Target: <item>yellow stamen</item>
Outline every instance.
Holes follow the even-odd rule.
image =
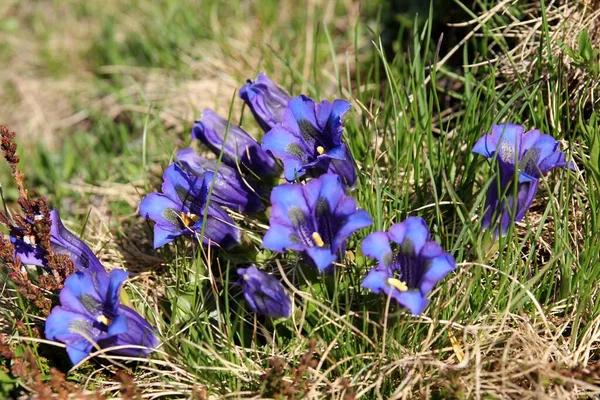
[[[109,325],[113,322],[111,320],[102,314],[101,314],[96,318],[99,323],[102,323],[107,326],[111,326]]]
[[[185,226],[188,227],[199,221],[200,217],[199,216],[189,212],[186,214],[182,212],[181,211],[180,216]]]
[[[324,247],[325,244],[323,240],[318,232],[313,232],[312,234],[312,238],[315,243],[316,246],[319,247]]]
[[[317,152],[321,155],[325,153],[325,151],[324,147],[320,146],[316,146],[318,147],[316,148]]]
[[[391,286],[399,290],[400,291],[407,291],[408,289],[408,287],[405,282],[398,280],[400,279],[392,278],[388,278],[387,283]]]

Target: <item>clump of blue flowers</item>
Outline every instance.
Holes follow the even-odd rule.
[[[506,234],[511,223],[522,220],[525,214],[530,207],[536,195],[540,178],[553,169],[564,167],[574,168],[573,164],[566,161],[564,152],[557,150],[558,142],[551,136],[534,129],[526,132],[522,125],[508,124],[492,125],[491,133],[481,137],[473,147],[473,152],[495,160],[498,166],[498,179],[489,186],[486,198],[484,214],[482,220],[482,228],[494,227],[495,236]]]

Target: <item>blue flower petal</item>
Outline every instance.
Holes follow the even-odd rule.
[[[163,175],[163,179],[162,192],[165,196],[193,212],[197,212],[203,208],[205,199],[208,192],[207,183],[203,177],[209,173],[202,176],[192,174],[186,171],[177,163],[173,163],[167,167]]]
[[[283,115],[282,124],[288,128],[292,128],[292,131],[298,134],[302,133],[301,127],[298,125],[299,121],[306,121],[316,130],[320,129],[316,118],[316,104],[314,100],[304,95],[299,96],[291,99],[288,103],[287,109]]]
[[[157,224],[154,228],[154,232],[153,247],[157,249],[171,242],[181,235],[190,235],[193,233],[186,229],[181,230],[179,229],[173,229],[169,227],[164,227]]]
[[[400,246],[400,251],[404,254],[419,255],[421,250],[429,238],[429,231],[425,222],[421,217],[408,217],[404,222],[392,225],[389,230],[389,238]]]
[[[303,251],[306,247],[299,239],[294,228],[281,224],[275,223],[275,221],[271,220],[271,224],[263,239],[261,247],[278,252],[283,252],[289,249],[299,251]]]
[[[216,204],[209,205],[209,209],[206,224],[204,228],[204,235],[202,239],[205,244],[217,244],[227,250],[240,244],[241,236],[241,232],[233,220],[226,211]],[[202,219],[190,228],[199,234],[202,232]]]
[[[270,199],[272,205],[271,215],[275,220],[284,221],[290,225],[288,226],[297,226],[298,223],[304,221],[293,221],[290,217],[290,210],[298,210],[300,212],[292,211],[292,216],[296,218],[303,216],[306,220],[311,213],[305,200],[303,186],[301,185],[289,184],[284,184],[276,187],[272,190]],[[307,183],[310,184],[315,180],[313,179]]]
[[[119,308],[119,314],[125,317],[127,322],[127,330],[118,334],[114,345],[122,345],[129,344],[139,346],[145,346],[147,349],[120,349],[118,352],[119,354],[135,356],[146,356],[149,352],[159,344],[153,328],[142,316],[132,309],[126,306],[122,305]]]
[[[107,334],[113,336],[111,335],[116,335],[121,334],[127,332],[128,328],[127,317],[124,315],[118,315],[112,322],[109,326],[108,329]]]
[[[97,279],[97,288],[104,297],[105,310],[109,310],[116,314],[120,301],[119,296],[122,285],[129,275],[129,273],[121,269],[115,269],[110,272],[110,280],[102,279]]]
[[[488,158],[492,158],[495,152],[498,145],[497,141],[490,135],[484,135],[476,142],[472,150],[473,153],[479,154],[484,156]]]
[[[393,254],[390,245],[387,233],[380,231],[369,234],[362,242],[361,247],[363,254],[369,257],[377,259],[382,266],[389,267],[393,260]]]
[[[239,95],[250,108],[256,120],[265,132],[280,122],[286,106],[290,99],[289,95],[272,81],[263,73],[259,73],[256,81],[250,81],[240,89]]]
[[[106,271],[94,253],[82,240],[65,228],[60,218],[59,211],[55,209],[50,212],[51,223],[50,242],[52,247],[56,254],[63,254],[68,256],[72,260],[75,267],[79,270],[88,270],[93,273],[107,275]]]
[[[521,140],[520,157],[524,156],[527,152],[535,146],[542,135],[540,131],[536,129],[532,129],[524,134]]]
[[[394,289],[394,293],[392,295],[398,302],[409,310],[414,316],[421,314],[427,306],[430,301],[418,290],[399,291]]]
[[[361,283],[361,286],[372,291],[376,294],[379,294],[384,288],[388,287],[387,279],[391,277],[391,274],[388,269],[382,269],[372,268],[366,276]]]
[[[570,162],[566,162],[565,158],[565,154],[561,151],[557,151],[542,160],[539,164],[539,169],[541,174],[545,174],[555,168],[563,167],[567,167],[574,170],[574,165]]]
[[[314,265],[320,272],[324,272],[333,262],[337,260],[337,254],[332,253],[331,249],[324,247],[310,247],[305,250],[312,261]]]
[[[168,227],[174,230],[180,230],[180,224],[178,214],[184,211],[183,206],[179,203],[162,194],[156,193],[150,193],[142,200],[139,206],[139,212],[142,217],[152,219],[156,224],[161,226],[163,229]]]
[[[373,222],[368,212],[362,209],[358,209],[346,219],[335,237],[333,247],[335,249],[343,249],[344,243],[350,235],[351,235],[356,231],[372,225]]]
[[[300,138],[281,125],[278,125],[266,133],[262,140],[262,145],[265,150],[270,152],[277,158],[281,159],[284,165],[284,175],[287,181],[293,181],[297,177],[304,175],[305,171],[303,167],[307,163],[316,159],[310,155],[315,151],[308,147],[304,141],[300,140]]]
[[[61,307],[54,307],[46,321],[45,328],[45,337],[50,340],[64,342],[67,346],[67,352],[72,363],[75,365],[84,359],[91,351],[93,347],[91,343],[82,335],[82,333],[89,338],[95,340],[99,337],[92,328],[93,320],[81,314],[67,310]]]
[[[442,248],[438,243],[433,241],[428,241],[424,246],[421,251],[420,256],[423,258],[434,258],[441,255],[444,252]]]
[[[423,295],[430,293],[434,286],[450,272],[454,270],[456,265],[454,259],[449,254],[445,253],[426,261],[426,269],[422,277],[419,287],[420,290]]]
[[[517,207],[514,218],[514,221],[521,221],[527,211],[531,206],[537,192],[538,184],[538,180],[534,180],[530,182],[519,183],[517,195]]]
[[[357,175],[355,162],[349,148],[346,144],[341,144],[345,148],[344,155],[344,160],[331,159],[327,170],[329,173],[333,173],[339,175],[343,183],[350,188],[355,188],[357,180]]]
[[[70,311],[86,315],[95,315],[94,310],[97,314],[102,309],[95,309],[102,306],[103,301],[96,289],[96,282],[92,273],[79,271],[68,277],[65,281],[64,286],[59,295],[61,303],[64,309]],[[96,279],[103,280],[108,280],[108,275],[98,275]],[[84,294],[86,298],[85,304],[82,300]]]

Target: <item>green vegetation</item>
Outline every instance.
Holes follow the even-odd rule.
[[[163,345],[150,359],[127,364],[125,356],[91,360],[68,374],[68,382],[110,396],[125,396],[126,388],[169,398],[202,398],[206,395],[271,396],[288,387],[287,398],[391,398],[429,396],[442,398],[599,395],[597,338],[600,322],[598,292],[600,273],[600,118],[598,114],[600,26],[583,5],[525,7],[507,2],[477,1],[473,9],[456,2],[455,7],[472,20],[457,31],[467,36],[438,52],[438,38],[431,33],[437,10],[432,6],[428,16],[401,16],[398,38],[384,45],[379,37],[390,14],[385,5],[358,6],[360,2],[231,1],[91,2],[71,0],[59,2],[10,2],[0,7],[4,22],[0,27],[0,122],[15,130],[29,190],[48,197],[72,230],[81,235],[108,268],[123,267],[133,274],[125,288],[136,309],[157,327]],[[273,321],[247,314],[238,292],[222,290],[235,278],[235,266],[256,256],[256,264],[284,272],[296,269],[297,255],[278,256],[259,247],[269,221],[239,218],[247,236],[243,248],[224,255],[183,241],[158,251],[152,249],[152,227],[135,212],[141,198],[160,184],[160,175],[177,150],[190,144],[189,129],[203,108],[209,107],[239,123],[258,138],[259,132],[235,91],[262,70],[291,94],[352,101],[353,109],[345,118],[345,137],[359,166],[359,185],[353,196],[371,215],[375,225],[350,238],[346,259],[333,276],[319,277],[307,269],[297,285],[284,280],[297,305],[292,319]],[[499,122],[513,122],[548,133],[561,141],[568,159],[577,163],[576,171],[557,170],[545,178],[531,211],[506,236],[495,241],[479,225],[487,188],[495,183],[491,164],[470,151],[477,139]],[[438,284],[423,315],[416,317],[359,287],[372,262],[359,252],[359,243],[370,231],[384,229],[412,214],[427,220],[433,236],[457,260],[457,270]],[[50,381],[50,368],[70,369],[62,348],[27,339],[36,336],[17,322],[40,323],[4,282],[0,291],[0,328],[17,354],[32,347],[43,382]],[[19,378],[0,360],[0,397],[37,388]],[[5,167],[0,174],[6,202],[12,209],[17,195]],[[120,376],[120,384],[114,382],[113,373],[124,368],[133,378]]]

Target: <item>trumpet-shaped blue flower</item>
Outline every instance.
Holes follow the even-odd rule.
[[[81,271],[89,271],[96,274],[106,274],[105,270],[91,249],[73,233],[66,229],[61,220],[58,210],[55,209],[50,212],[51,225],[50,238],[50,244],[55,253],[69,256],[76,268]],[[44,252],[37,242],[36,244],[31,237],[25,237],[18,228],[14,227],[11,230],[11,241],[15,248],[15,256],[18,256],[24,264],[42,266],[46,267],[47,263]]]
[[[280,169],[276,162],[251,136],[238,126],[233,124],[228,125],[228,121],[220,117],[211,110],[208,109],[203,112],[200,120],[195,123],[192,129],[192,138],[198,139],[208,147],[213,152],[218,155],[223,151],[222,159],[224,163],[235,169],[244,168],[257,176],[275,176],[280,173]]]
[[[255,213],[264,210],[265,206],[258,193],[260,193],[259,189],[251,184],[253,178],[245,178],[236,170],[223,164],[217,166],[215,161],[206,159],[197,154],[192,148],[186,148],[181,150],[177,154],[177,159],[195,175],[200,176],[207,172],[214,172],[214,183],[212,187],[212,194],[211,199],[223,206],[239,212]]]
[[[282,122],[273,127],[263,138],[262,144],[264,149],[269,151],[284,163],[284,175],[287,181],[291,182],[309,172],[317,176],[326,172],[338,174],[346,185],[354,186],[356,182],[356,172],[353,158],[342,138],[343,127],[342,118],[350,108],[350,103],[338,99],[333,102],[323,101],[317,105],[314,100],[302,95],[290,100],[283,114]]]
[[[79,271],[67,278],[60,294],[60,306],[54,307],[47,319],[45,327],[46,338],[65,343],[67,347],[67,352],[73,364],[77,364],[87,356],[95,346],[102,348],[117,346],[130,346],[113,351],[117,354],[132,356],[145,356],[159,343],[150,324],[134,310],[124,305],[120,304],[119,295],[122,284],[129,274],[122,270],[114,270],[109,274],[96,274],[86,271]],[[131,346],[143,346],[144,348],[135,347]]]
[[[291,97],[281,88],[272,81],[263,73],[259,73],[256,81],[248,80],[246,85],[241,88],[239,95],[249,107],[258,123],[266,133],[277,124],[281,122],[282,115]]]
[[[286,318],[290,316],[291,312],[291,299],[280,282],[274,277],[266,273],[259,270],[253,266],[246,268],[241,268],[236,271],[240,277],[243,289],[243,293],[247,303],[254,312],[264,315],[276,318]]]
[[[412,315],[418,315],[425,309],[428,304],[427,296],[432,290],[436,283],[442,279],[450,272],[455,269],[455,262],[452,256],[444,251],[438,243],[429,240],[429,231],[424,220],[419,217],[409,217],[403,222],[392,225],[388,232],[378,231],[367,236],[363,241],[361,247],[363,253],[369,257],[376,258],[380,264],[369,272],[360,285],[377,293],[383,292],[411,311]]]
[[[324,271],[338,258],[339,254],[345,250],[345,242],[350,235],[357,230],[372,225],[372,220],[366,211],[362,209],[357,209],[356,201],[352,197],[345,195],[345,187],[338,176],[333,174],[326,174],[309,181],[304,185],[300,184],[285,184],[275,187],[271,194],[272,212],[271,210],[270,226],[263,239],[262,247],[279,252],[283,252],[287,249],[303,252],[319,271]]]
[[[172,241],[177,237],[183,235],[200,236],[204,223],[203,242],[209,244],[217,244],[227,249],[239,244],[240,238],[240,232],[231,218],[221,206],[211,201],[207,206],[209,192],[213,176],[213,172],[206,172],[200,175],[193,174],[174,162],[164,171],[163,178],[162,193],[151,193],[144,198],[140,204],[140,213],[143,217],[151,219],[155,222],[154,231],[154,247],[158,248]]]
[[[480,138],[473,148],[473,152],[489,158],[495,158],[499,168],[498,182],[493,182],[489,187],[486,199],[484,215],[482,219],[482,227],[486,229],[499,218],[500,226],[495,229],[495,235],[507,233],[511,221],[520,221],[530,207],[535,197],[541,176],[558,167],[568,167],[573,168],[573,164],[565,161],[565,154],[557,149],[559,143],[551,136],[534,129],[526,132],[523,126],[512,124],[492,125],[491,133]],[[517,196],[514,198],[515,184]]]

